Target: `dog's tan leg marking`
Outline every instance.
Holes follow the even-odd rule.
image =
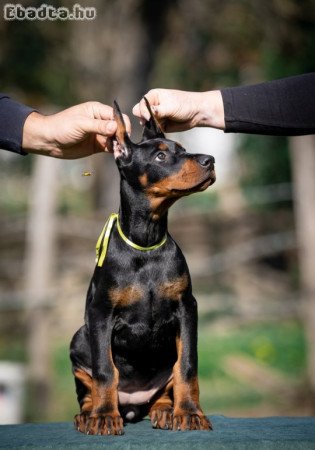
[[[154,400],[149,410],[149,414],[153,428],[166,429],[172,429],[173,415],[173,380],[170,380],[161,392],[159,396]]]
[[[208,430],[212,429],[212,425],[204,414],[199,403],[199,385],[197,376],[194,376],[187,380],[183,379],[181,367],[183,354],[183,344],[181,339],[177,338],[176,342],[177,346],[178,359],[174,366],[173,372],[174,380],[174,405],[173,426],[173,430]]]
[[[76,369],[74,372],[74,377],[81,381],[83,385],[87,388],[87,392],[83,399],[80,403],[80,413],[74,417],[74,424],[76,429],[84,434],[86,431],[86,424],[90,414],[92,410],[92,400],[91,396],[92,384],[92,380],[91,376],[82,369]]]

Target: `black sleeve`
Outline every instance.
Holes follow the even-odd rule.
[[[34,109],[14,101],[10,99],[7,95],[0,93],[0,148],[4,149],[23,155],[27,154],[21,149],[24,123],[27,117]]]
[[[284,135],[289,136],[298,135],[315,134],[315,72],[303,75],[295,76],[254,85],[237,87],[224,89],[221,91],[223,99],[225,116],[226,132],[238,132],[255,134],[276,135]]]

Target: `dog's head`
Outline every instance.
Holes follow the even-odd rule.
[[[215,182],[214,157],[209,155],[201,154],[190,154],[178,143],[166,138],[158,122],[151,111],[150,105],[145,97],[146,103],[151,116],[150,120],[145,124],[141,141],[137,144],[132,142],[128,135],[121,111],[117,103],[114,103],[114,116],[117,123],[116,142],[114,142],[114,155],[121,177],[135,190],[143,191],[148,198],[152,207],[152,212],[154,216],[158,217],[173,203],[179,198],[197,192],[203,191]]]

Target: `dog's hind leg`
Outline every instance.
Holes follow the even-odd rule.
[[[74,417],[74,424],[76,429],[81,432],[85,433],[86,429],[86,424],[91,412],[92,408],[92,399],[91,395],[92,385],[92,379],[90,375],[82,369],[75,369],[74,372],[76,388],[77,396],[80,407],[80,413]]]

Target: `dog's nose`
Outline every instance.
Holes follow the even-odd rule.
[[[197,159],[200,165],[204,167],[208,167],[214,164],[215,162],[215,158],[213,156],[209,155],[198,155]]]

